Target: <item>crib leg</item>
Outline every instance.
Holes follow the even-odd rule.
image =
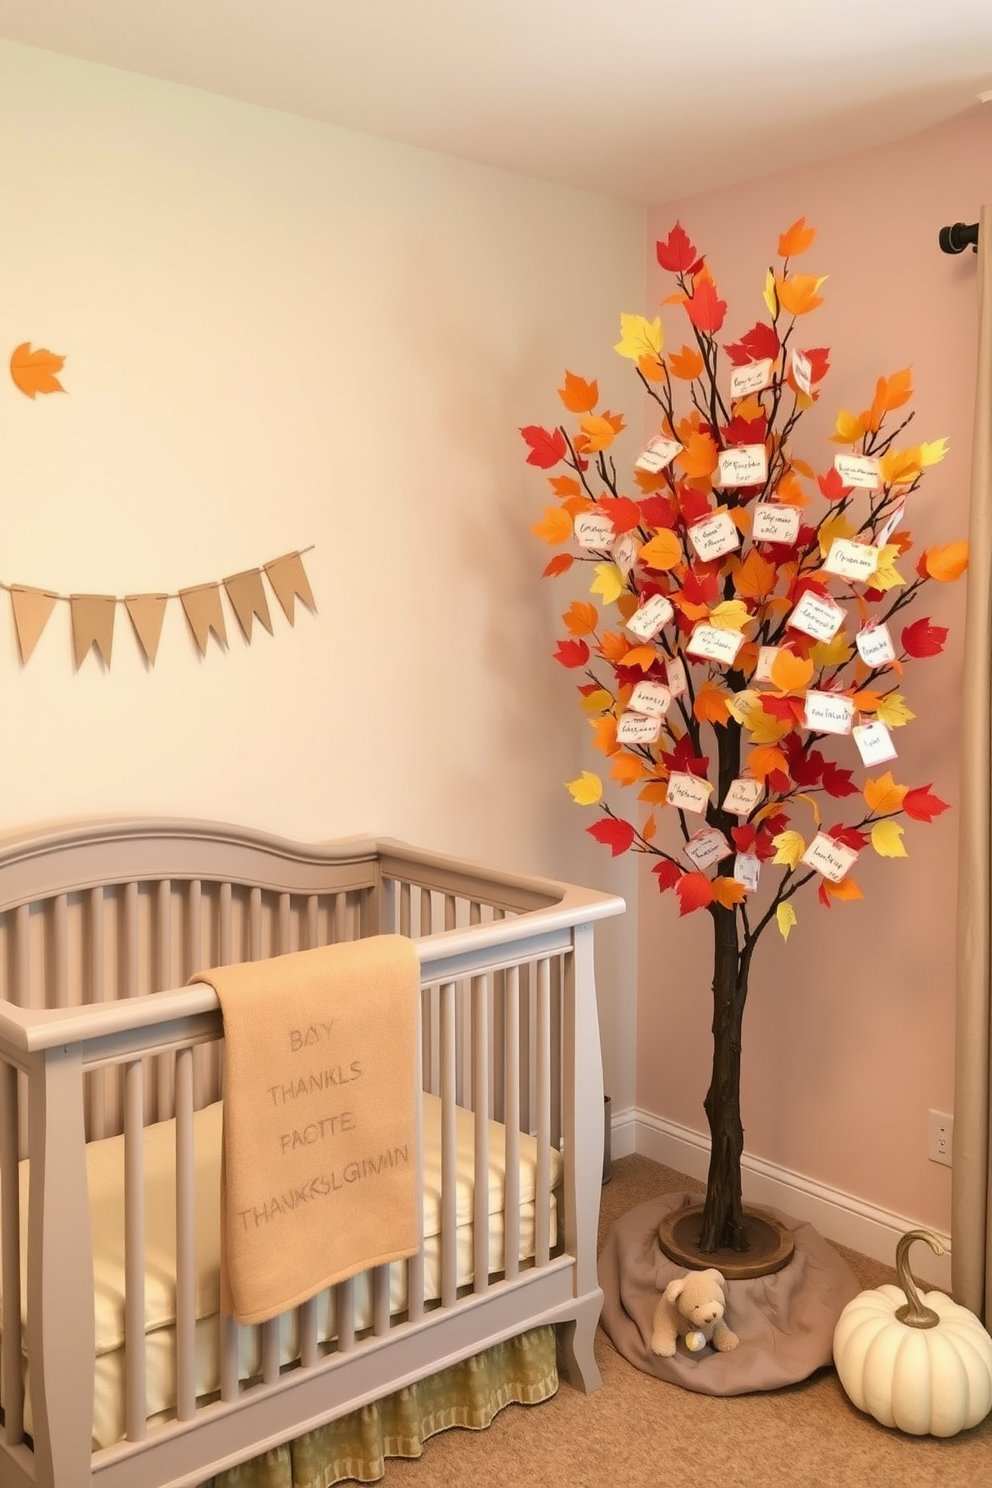
[[[602,1378],[595,1357],[594,1343],[603,1301],[603,1293],[599,1290],[577,1303],[577,1315],[563,1324],[559,1331],[562,1372],[567,1382],[575,1388],[589,1394],[602,1387]]]

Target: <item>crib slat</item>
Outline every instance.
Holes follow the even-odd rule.
[[[125,1118],[124,1124],[125,1302],[125,1433],[130,1441],[144,1440],[146,1433],[145,1278],[144,1258],[145,1232],[143,1122],[143,1068],[140,1060],[133,1060],[124,1065]]]
[[[335,1286],[337,1318],[337,1350],[342,1353],[350,1352],[354,1348],[355,1340],[355,1283],[352,1277]]]
[[[0,1210],[0,1232],[3,1242],[0,1258],[0,1285],[2,1292],[0,1359],[0,1399],[4,1412],[4,1429],[7,1443],[14,1446],[23,1440],[23,1419],[24,1397],[21,1362],[21,1341],[20,1202],[18,1172],[19,1142],[17,1072],[13,1066],[0,1061]]]
[[[155,969],[155,984],[153,990],[162,991],[172,987],[172,905],[171,880],[159,880],[156,886],[155,903],[157,942],[157,955]],[[157,1110],[158,1120],[167,1120],[174,1112],[175,1093],[174,1082],[174,1064],[169,1056],[161,1055],[157,1061]]]
[[[262,902],[261,889],[257,886],[252,886],[249,897],[249,949],[248,960],[253,961],[262,959],[264,952],[262,942],[262,918],[261,914]]]
[[[274,954],[286,954],[292,950],[291,919],[291,895],[285,892],[279,895],[278,904],[278,924],[277,945]]]
[[[311,1368],[318,1362],[319,1353],[316,1298],[310,1298],[298,1307],[300,1338],[301,1364],[305,1368]]]
[[[407,937],[411,936],[411,886],[409,882],[403,881],[399,887],[399,933]]]
[[[520,1152],[520,1028],[519,967],[508,968],[505,981],[505,1077],[506,1081],[504,1119],[505,1131],[504,1224],[504,1274],[507,1280],[514,1280],[519,1274],[520,1178],[519,1170]]]
[[[372,1268],[373,1333],[377,1337],[385,1337],[390,1331],[390,1266],[386,1264]]]
[[[306,904],[306,948],[311,949],[317,948],[319,944],[319,900],[317,895],[312,894],[307,897]]]
[[[105,953],[105,895],[102,887],[96,886],[89,893],[89,998],[95,1002],[104,1002],[107,995]],[[107,1118],[108,1081],[112,1078],[112,1070],[91,1071],[88,1080],[90,1138],[99,1139],[108,1135]]]
[[[277,1317],[260,1324],[262,1348],[262,1379],[265,1384],[272,1384],[279,1378],[279,1323]]]
[[[550,1072],[551,1062],[551,1012],[550,963],[546,959],[539,962],[536,969],[536,1076],[535,1080],[536,1142],[534,1263],[538,1267],[547,1265],[550,1254],[550,1209],[547,1199],[550,1189],[551,1110]]]
[[[132,880],[124,886],[124,997],[129,998],[137,996],[140,991],[139,962],[138,907],[138,884]]]
[[[442,1102],[441,1127],[442,1142],[441,1207],[441,1300],[444,1307],[453,1307],[457,1294],[457,1226],[456,1147],[455,1012],[455,983],[443,983],[440,988],[440,1049],[441,1067],[440,1090]]]
[[[65,894],[59,894],[52,899],[53,924],[52,929],[52,944],[54,961],[53,974],[53,1007],[62,1008],[68,1006],[68,913],[67,898]]]
[[[231,1315],[222,1314],[219,1321],[221,1399],[227,1403],[237,1399],[239,1392],[238,1367],[239,1326]]]
[[[195,972],[203,969],[202,934],[202,888],[200,879],[189,880],[187,902],[188,934],[188,949],[189,961],[184,971],[184,981]]]
[[[487,1291],[489,1286],[489,1136],[488,1121],[489,1097],[489,1015],[488,977],[482,976],[472,979],[472,1077],[475,1118],[474,1190],[473,1209],[474,1290],[477,1294]]]
[[[179,1420],[190,1420],[195,1412],[195,1306],[196,1288],[195,1247],[193,1086],[193,1050],[186,1048],[177,1052],[175,1061],[176,1139],[176,1343],[177,1415]]]

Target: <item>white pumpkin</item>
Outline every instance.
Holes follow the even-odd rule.
[[[908,1269],[908,1248],[915,1239],[925,1240],[938,1255],[944,1253],[944,1245],[927,1230],[914,1230],[902,1237],[897,1248],[896,1265],[902,1288],[889,1284],[861,1293],[844,1308],[836,1325],[833,1343],[834,1360],[842,1386],[854,1405],[883,1424],[911,1434],[948,1437],[980,1423],[992,1409],[992,1338],[975,1315],[940,1292],[928,1292],[921,1298]]]

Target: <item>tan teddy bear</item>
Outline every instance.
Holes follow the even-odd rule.
[[[739,1338],[729,1327],[724,1318],[726,1302],[726,1280],[718,1270],[710,1268],[702,1271],[693,1271],[668,1283],[655,1309],[651,1346],[652,1353],[664,1357],[675,1356],[678,1338],[682,1336],[690,1352],[700,1352],[709,1342],[718,1352],[730,1352],[738,1347]]]

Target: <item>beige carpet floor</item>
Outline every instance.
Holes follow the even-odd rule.
[[[644,1488],[681,1488],[992,1488],[992,1415],[977,1427],[952,1439],[912,1438],[886,1429],[851,1407],[832,1368],[798,1385],[765,1394],[722,1399],[695,1394],[653,1379],[627,1364],[600,1330],[597,1339],[597,1354],[604,1388],[588,1397],[562,1383],[555,1398],[535,1408],[509,1406],[485,1432],[450,1431],[429,1441],[419,1462],[389,1461],[383,1488]],[[612,1181],[603,1188],[601,1238],[614,1218],[657,1194],[701,1185],[639,1156],[614,1160]],[[866,1288],[896,1278],[893,1270],[850,1251],[841,1250]]]

